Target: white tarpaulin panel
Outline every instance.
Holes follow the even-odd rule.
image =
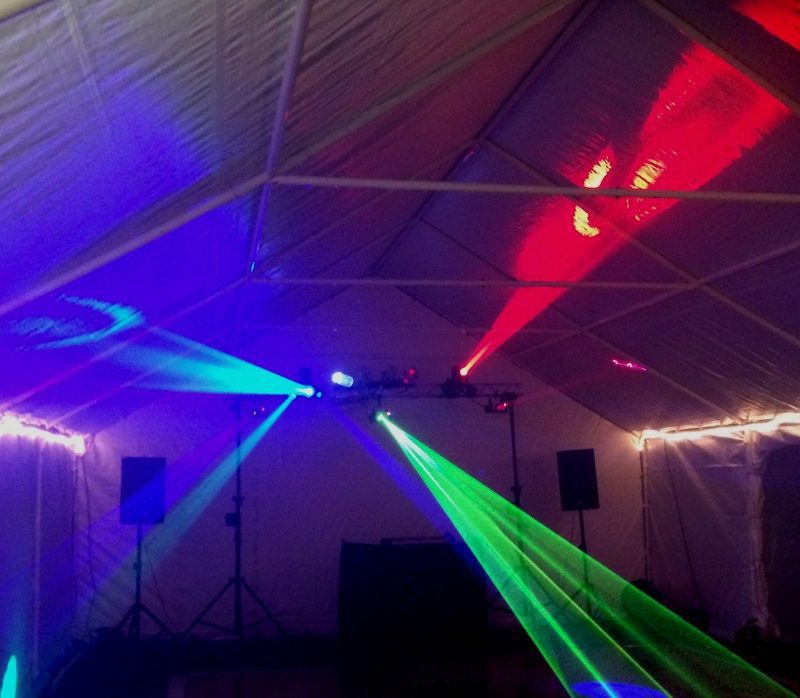
[[[791,570],[797,567],[796,534],[800,506],[785,495],[798,490],[797,452],[798,428],[789,426],[776,431],[743,430],[726,437],[710,436],[682,442],[648,441],[645,453],[647,560],[652,580],[676,611],[709,623],[711,632],[730,639],[751,617],[756,619],[763,633],[792,639],[797,636],[798,607],[795,593],[789,593]],[[788,446],[796,450],[787,452],[780,450]]]

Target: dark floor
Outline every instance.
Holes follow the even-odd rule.
[[[447,649],[422,641],[416,646],[405,645],[396,647],[343,646],[334,638],[294,638],[287,640],[219,641],[187,640],[179,641],[145,640],[137,644],[121,636],[107,635],[90,646],[79,647],[69,662],[53,672],[47,685],[38,692],[39,698],[259,698],[264,696],[334,698],[449,698],[489,698],[564,697],[566,693],[527,637],[514,630],[494,632],[481,643]]]
[[[343,646],[334,638],[293,638],[289,640],[218,641],[186,640],[175,642],[148,639],[137,644],[123,637],[109,634],[77,651],[69,662],[52,673],[50,683],[37,694],[41,698],[256,698],[271,696],[283,698],[510,698],[561,698],[567,694],[528,638],[518,628],[492,631],[481,644],[449,649],[421,641],[414,646],[386,648]],[[763,649],[749,659],[796,692],[800,686],[800,647],[778,645]]]

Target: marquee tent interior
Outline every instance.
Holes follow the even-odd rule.
[[[137,527],[120,523],[122,458],[165,458],[165,521],[143,529],[142,599],[172,633],[214,638],[220,629],[192,622],[229,578],[236,560],[230,514],[240,465],[243,574],[276,619],[247,629],[257,637],[336,635],[342,543],[469,538],[451,513],[442,509],[377,416],[387,409],[402,429],[575,545],[583,521],[588,554],[625,580],[647,580],[670,608],[727,643],[749,622],[761,639],[800,641],[800,612],[794,586],[800,564],[800,308],[798,212],[800,201],[800,7],[795,0],[377,0],[170,0],[6,0],[0,3],[0,351],[0,664],[18,663],[20,689],[35,694],[70,647],[117,626],[133,600]],[[579,514],[562,508],[557,452],[593,448],[600,506]],[[225,597],[211,613],[221,625],[232,611]],[[353,376],[350,389],[330,383],[333,370]],[[145,618],[143,635],[159,631]]]

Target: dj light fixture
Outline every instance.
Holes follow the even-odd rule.
[[[518,397],[517,393],[511,392],[507,392],[489,399],[486,405],[484,405],[484,410],[487,414],[500,413],[509,413]]]
[[[354,378],[351,376],[340,371],[334,371],[331,376],[331,382],[336,385],[345,388],[351,388],[354,383]]]
[[[462,369],[460,371],[457,366],[453,366],[451,370],[451,374],[441,385],[442,395],[447,398],[466,397],[473,397],[477,394],[477,390],[476,386],[470,384],[467,379],[467,372]]]
[[[387,429],[462,536],[571,696],[615,698],[663,698],[670,695],[764,697],[791,696],[788,691],[531,517],[393,423],[383,414],[376,418]]]

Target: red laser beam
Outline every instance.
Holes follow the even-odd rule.
[[[657,184],[663,190],[697,190],[760,142],[791,114],[788,108],[737,70],[700,45],[694,45],[686,51],[662,88],[634,141],[639,144],[633,156],[622,162],[611,144],[605,144],[590,167],[569,163],[562,173],[574,183],[596,189],[601,183],[613,188],[648,189]],[[600,199],[591,215],[583,207],[565,199],[552,201],[530,226],[516,263],[515,276],[521,280],[580,280],[624,243],[619,235],[602,234],[610,222],[634,235],[680,200],[674,199],[649,199]],[[523,288],[515,292],[459,372],[464,376],[567,291],[566,287]]]
[[[741,0],[733,7],[736,11],[757,23],[769,33],[796,49],[800,50],[800,0]]]

